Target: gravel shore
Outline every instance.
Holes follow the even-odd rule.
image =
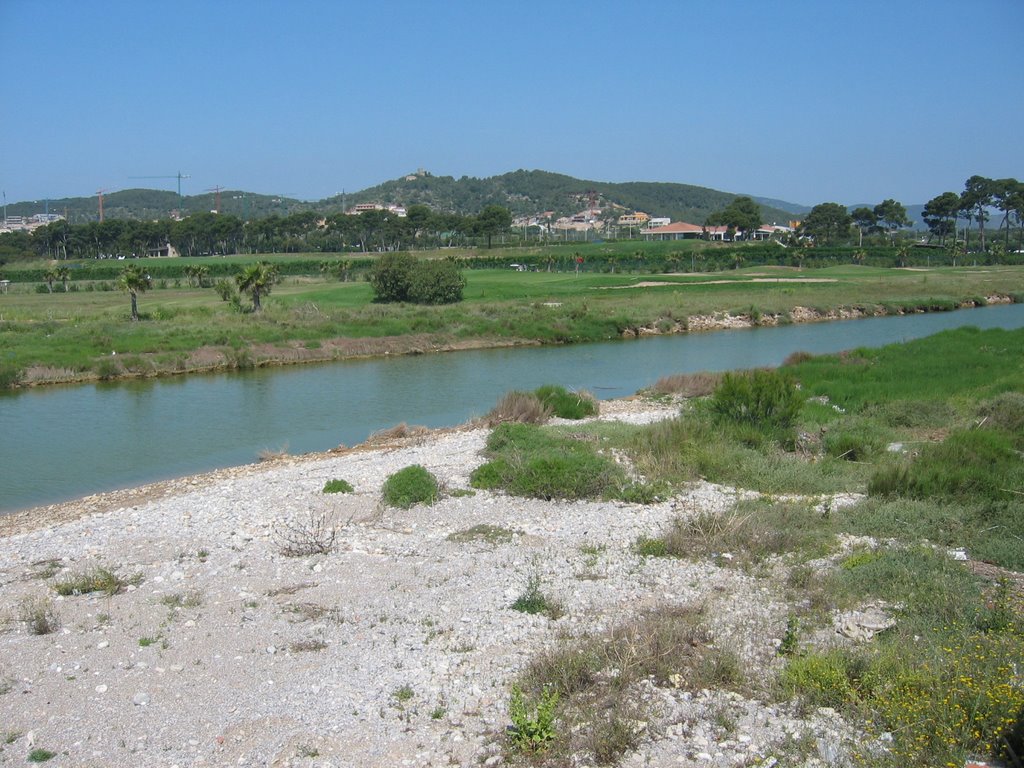
[[[33,748],[55,753],[52,766],[419,766],[501,764],[510,683],[533,656],[560,638],[601,631],[645,609],[668,605],[704,604],[715,640],[735,650],[752,674],[768,674],[779,665],[776,648],[785,628],[787,610],[777,581],[711,563],[640,557],[632,549],[638,535],[656,535],[673,517],[734,504],[737,491],[701,483],[669,501],[648,505],[613,502],[546,502],[481,491],[463,495],[488,434],[484,427],[465,426],[335,453],[288,458],[86,499],[0,518],[0,765],[22,765]],[[625,766],[833,765],[851,737],[835,714],[824,709],[802,717],[791,707],[724,692],[650,688],[658,719]],[[449,491],[437,504],[398,511],[379,505],[381,487],[388,474],[417,463],[434,473]],[[338,530],[335,550],[296,558],[282,555],[282,532],[312,517],[324,516]],[[135,583],[117,595],[56,596],[53,583],[101,566]],[[558,621],[509,610],[532,577],[566,607]],[[677,407],[636,400],[602,403],[602,417],[641,423],[672,416]],[[25,621],[26,607],[47,602],[59,627],[50,634],[32,634]],[[507,540],[465,533],[482,524],[515,531]],[[354,494],[323,494],[324,483],[338,477],[353,484]]]

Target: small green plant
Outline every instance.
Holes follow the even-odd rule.
[[[343,493],[350,493],[354,492],[354,487],[347,481],[343,479],[331,479],[325,484],[322,492],[326,494]]]
[[[57,755],[57,753],[41,748],[35,748],[28,753],[28,762],[33,763],[38,763],[47,762]]]
[[[189,608],[198,607],[202,605],[202,595],[196,591],[191,591],[186,593],[174,593],[163,596],[160,601],[164,605],[172,609]]]
[[[555,721],[559,696],[557,691],[548,685],[542,688],[537,700],[528,700],[518,685],[513,685],[510,698],[509,713],[513,726],[509,733],[509,739],[512,746],[516,751],[531,753],[543,751],[556,736]]]
[[[786,629],[779,646],[777,650],[778,654],[785,657],[792,656],[798,650],[799,636],[799,621],[797,617],[791,614],[787,619]]]
[[[437,480],[430,472],[420,465],[410,465],[387,477],[382,490],[384,504],[389,506],[407,509],[418,503],[432,504],[439,498],[439,488]]]
[[[544,595],[541,590],[541,581],[539,576],[535,574],[529,578],[527,586],[523,593],[509,606],[514,610],[533,615],[542,614],[553,620],[560,618],[564,613],[564,607],[558,602]]]
[[[123,591],[130,585],[136,585],[142,581],[142,574],[137,574],[128,578],[124,578],[105,568],[97,567],[89,571],[73,575],[64,580],[56,582],[53,586],[56,592],[62,596],[80,595],[95,592],[101,592],[109,596],[113,596]]]
[[[561,386],[555,385],[545,385],[538,388],[534,393],[543,406],[554,415],[560,418],[577,420],[596,415],[598,411],[597,400],[588,392],[572,392]]]
[[[410,684],[405,684],[393,690],[392,696],[397,702],[404,703],[412,699],[415,694],[414,690]]]
[[[139,646],[144,648],[149,647],[158,643],[161,639],[159,635],[155,636],[145,636],[140,638],[138,642]]]
[[[316,747],[304,744],[299,746],[298,752],[298,756],[302,758],[313,758],[318,757],[320,753]]]

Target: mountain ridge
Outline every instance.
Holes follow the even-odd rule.
[[[439,176],[421,170],[357,191],[310,202],[279,195],[267,195],[238,190],[223,190],[219,193],[219,211],[249,219],[311,211],[330,215],[364,202],[406,206],[422,204],[441,211],[473,216],[489,204],[503,205],[515,215],[533,215],[551,212],[555,217],[569,215],[590,207],[610,208],[624,213],[635,211],[701,224],[714,211],[722,210],[740,194],[700,186],[671,182],[607,182],[583,179],[549,171],[521,169],[486,178]],[[185,215],[217,209],[218,196],[211,192],[180,197],[174,191],[134,188],[107,193],[103,198],[104,218],[144,220],[167,218],[179,209]],[[64,215],[74,224],[98,220],[98,197],[87,197],[70,197],[44,201],[23,201],[6,205],[8,216],[29,216],[47,211]],[[750,195],[761,206],[765,223],[783,223],[806,214],[811,207],[773,198]]]

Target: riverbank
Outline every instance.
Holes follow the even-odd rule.
[[[311,346],[301,341],[255,344],[239,347],[204,346],[170,361],[164,353],[138,353],[119,359],[116,351],[94,368],[78,369],[38,365],[28,366],[16,385],[25,387],[153,378],[223,372],[244,369],[331,362],[397,355],[412,355],[542,345],[539,339],[492,337],[457,339],[446,333],[418,333],[394,336],[354,338],[340,337],[323,339]],[[909,305],[842,305],[821,308],[796,305],[783,312],[761,312],[752,308],[745,312],[718,311],[708,314],[690,315],[680,319],[663,317],[652,323],[625,326],[618,334],[623,339],[675,334],[891,316],[953,310],[1014,303],[1010,294],[993,293],[983,297],[965,297],[955,301],[927,301]],[[665,287],[667,283],[643,283],[643,287]]]
[[[0,573],[6,629],[0,636],[0,718],[6,730],[0,765],[20,764],[33,749],[55,753],[55,765],[224,766],[228,765],[359,766],[501,764],[510,683],[528,660],[560,634],[592,632],[660,605],[704,605],[716,635],[738,649],[746,664],[776,667],[775,645],[784,630],[785,614],[768,583],[706,562],[685,565],[639,557],[631,547],[638,536],[654,533],[682,509],[714,510],[732,503],[733,492],[702,483],[668,502],[648,506],[599,502],[538,502],[484,492],[460,495],[480,457],[487,429],[466,427],[406,437],[384,445],[254,465],[35,511],[4,531]],[[716,766],[786,754],[796,740],[821,739],[831,749],[851,736],[838,720],[721,691],[654,690],[663,723],[624,765],[679,758]],[[380,487],[390,472],[419,463],[438,476],[448,491],[439,503],[403,511],[380,507]],[[300,557],[282,555],[281,531],[311,514],[324,515],[339,532],[335,551]],[[99,568],[109,569],[127,582],[122,592],[55,597],[50,585]],[[515,612],[508,607],[535,576],[568,608],[558,621]],[[602,418],[641,423],[671,416],[677,406],[632,400],[605,406]],[[18,613],[31,602],[50,600],[54,632],[32,635]],[[354,494],[328,495],[320,491],[335,476],[353,483]],[[713,723],[727,711],[737,726],[727,737]]]

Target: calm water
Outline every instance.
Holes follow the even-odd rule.
[[[434,427],[457,424],[487,412],[504,392],[552,383],[589,390],[602,399],[628,395],[670,373],[723,370],[777,364],[795,350],[819,353],[904,341],[962,325],[1011,328],[1024,327],[1024,304],[943,313],[707,333],[564,347],[503,349],[367,360],[229,374],[29,390],[0,396],[0,511],[7,512],[97,492],[253,461],[262,449],[286,449],[293,454],[361,443],[373,431],[403,422]]]

